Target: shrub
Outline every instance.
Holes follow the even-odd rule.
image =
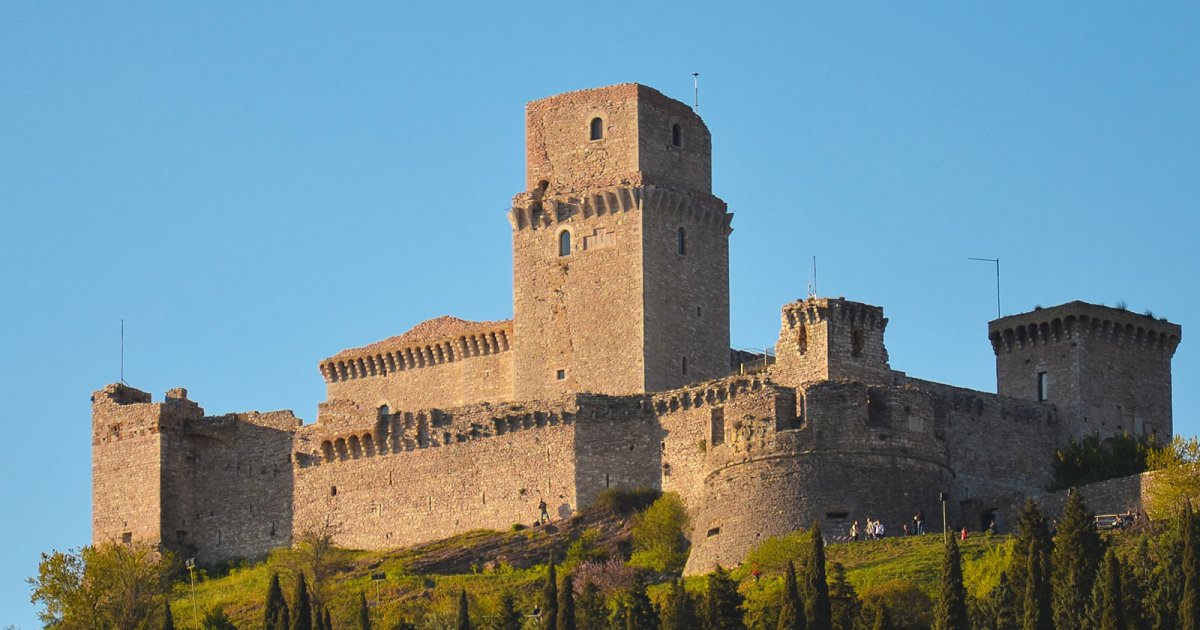
[[[631,565],[659,572],[681,572],[686,561],[688,553],[688,544],[685,534],[688,522],[688,517],[682,501],[676,493],[665,493],[644,512],[637,517],[632,529],[634,551],[630,560]]]
[[[1053,491],[1141,473],[1147,470],[1147,457],[1153,446],[1148,440],[1127,435],[1101,440],[1098,434],[1091,434],[1077,441],[1073,440],[1064,448],[1058,450],[1052,465],[1054,480],[1048,489]]]
[[[864,591],[861,598],[865,609],[874,609],[883,604],[891,615],[894,627],[916,630],[929,628],[933,620],[931,599],[912,583],[899,580],[893,580],[876,585]]]
[[[634,578],[634,571],[617,558],[604,561],[585,562],[577,566],[572,573],[575,587],[579,590],[589,582],[596,585],[602,595],[606,597],[616,592],[629,589],[633,586]]]
[[[619,489],[608,489],[600,493],[589,509],[625,516],[645,509],[658,499],[661,494],[659,490],[645,488],[631,490]]]

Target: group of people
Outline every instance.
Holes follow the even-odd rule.
[[[850,541],[867,540],[878,540],[884,538],[885,528],[881,520],[873,520],[868,516],[865,527],[860,526],[858,519],[852,522],[849,532]],[[907,523],[902,524],[903,536],[925,534],[925,522],[923,511],[918,511],[913,517],[911,525]]]

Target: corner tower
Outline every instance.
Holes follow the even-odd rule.
[[[711,137],[704,123],[689,107],[637,83],[560,94],[529,103],[526,108],[526,191],[516,195],[509,216],[513,231],[514,285],[514,394],[517,399],[548,398],[570,391],[622,394],[669,389],[729,373],[728,239],[732,215],[711,192]]]
[[[1099,432],[1103,436],[1125,433],[1136,435],[1156,435],[1168,441],[1172,435],[1171,359],[1181,338],[1181,326],[1149,316],[1132,313],[1126,310],[1077,301],[998,319],[989,323],[989,335],[996,357],[998,394],[1056,404],[1065,419],[1072,423],[1067,432],[1076,436]]]
[[[772,370],[779,382],[794,386],[806,383],[830,380],[848,380],[874,384],[892,382],[887,350],[884,343],[884,333],[888,322],[881,307],[838,299],[812,297],[783,306],[780,335],[776,345],[777,361]]]

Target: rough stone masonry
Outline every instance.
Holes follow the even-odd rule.
[[[973,526],[1016,496],[1039,493],[1048,481],[1054,448],[1084,433],[1171,435],[1171,360],[1182,333],[1178,324],[1079,301],[999,319],[988,324],[996,357],[999,395],[913,379],[891,368],[883,338],[888,321],[881,308],[838,298],[811,298],[784,305],[775,356],[753,360],[729,347],[729,243],[732,215],[711,190],[711,137],[695,111],[643,85],[624,84],[551,96],[526,105],[526,182],[507,215],[513,242],[513,320],[482,322],[438,316],[396,337],[336,354],[318,364],[328,389],[315,423],[305,425],[289,411],[209,416],[179,388],[155,404],[149,394],[115,383],[93,394],[93,541],[151,541],[206,563],[261,555],[311,528],[328,528],[340,545],[371,550],[398,547],[478,528],[502,529],[536,520],[543,499],[556,519],[568,516],[608,488],[656,488],[681,494],[692,517],[690,573],[737,564],[758,541],[817,521],[831,535],[870,515],[896,531],[917,512],[940,513],[939,492],[950,492],[950,520]]]

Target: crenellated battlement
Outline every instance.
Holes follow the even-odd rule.
[[[792,330],[804,325],[821,323],[833,320],[854,324],[868,330],[876,330],[882,333],[886,328],[888,321],[883,315],[883,307],[845,300],[845,298],[826,298],[812,297],[784,305],[782,309],[782,321],[784,330]]]
[[[544,197],[536,191],[515,195],[508,217],[514,231],[545,229],[562,223],[583,221],[634,212],[660,213],[666,218],[687,223],[694,226],[722,230],[727,234],[732,231],[731,222],[734,214],[727,211],[725,203],[710,194],[677,191],[663,186],[650,185],[640,186],[616,185],[575,191],[565,191]]]
[[[1181,327],[1168,321],[1115,308],[1076,301],[1061,305],[997,319],[989,323],[989,337],[995,354],[1007,353],[1033,346],[1087,338],[1123,346],[1173,354],[1181,339]]]
[[[401,336],[364,347],[347,350],[321,362],[320,370],[327,384],[355,379],[387,375],[403,371],[412,370],[507,352],[511,349],[512,322],[466,322],[455,320],[472,326],[448,335],[433,335],[423,339]]]

